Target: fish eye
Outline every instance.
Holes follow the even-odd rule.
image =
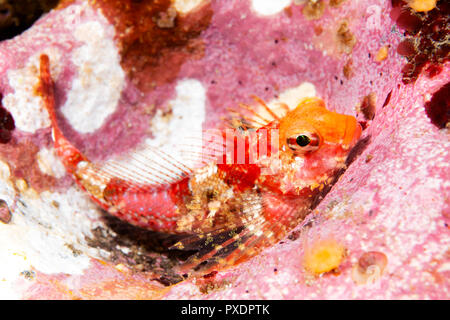
[[[292,151],[297,154],[305,153],[314,151],[318,149],[320,145],[320,138],[318,134],[314,133],[304,133],[298,134],[292,136],[287,139],[287,144]]]
[[[304,147],[308,145],[311,141],[311,140],[307,135],[303,134],[298,136],[297,135],[296,142],[300,147]]]

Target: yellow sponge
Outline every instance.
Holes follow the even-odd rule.
[[[436,6],[437,0],[409,0],[408,3],[408,4],[411,8],[417,12],[426,12],[431,10],[435,8]]]
[[[313,273],[318,274],[331,271],[337,268],[341,263],[344,256],[345,250],[344,246],[335,240],[333,239],[329,239],[325,240],[319,240],[314,243],[306,249],[304,256],[304,268]]]

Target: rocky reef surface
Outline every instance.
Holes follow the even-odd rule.
[[[282,0],[242,0],[214,1],[202,0],[150,1],[64,0],[25,32],[0,44],[0,298],[35,299],[219,299],[449,299],[450,264],[450,197],[449,82],[449,6],[442,0],[424,9],[420,1]],[[185,279],[173,270],[184,254],[167,250],[170,238],[135,228],[108,216],[79,189],[65,171],[53,148],[49,118],[37,89],[40,54],[50,56],[60,126],[68,139],[93,160],[100,161],[128,152],[144,142],[164,148],[176,148],[179,137],[215,127],[230,107],[242,102],[252,104],[251,95],[257,95],[272,105],[281,101],[293,107],[305,96],[321,97],[330,109],[356,116],[364,128],[362,140],[349,157],[348,168],[309,216],[285,239],[249,261],[228,270],[202,277]],[[330,272],[315,273],[318,264],[334,263]]]

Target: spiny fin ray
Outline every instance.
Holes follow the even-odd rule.
[[[176,249],[191,250],[198,249],[198,252],[192,256],[179,267],[180,271],[186,273],[198,273],[205,274],[218,269],[223,269],[245,261],[255,256],[265,248],[270,246],[281,240],[300,221],[297,216],[298,210],[295,205],[288,203],[279,204],[279,210],[284,210],[284,214],[274,220],[268,221],[263,214],[271,204],[267,203],[256,205],[253,200],[249,200],[247,208],[247,212],[243,213],[249,217],[245,223],[238,228],[227,229],[222,228],[203,235],[194,235],[182,240],[170,249]]]

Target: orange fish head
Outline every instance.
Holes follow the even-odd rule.
[[[302,101],[295,109],[290,111],[279,122],[279,137],[280,157],[285,168],[286,175],[282,178],[285,190],[299,190],[306,185],[318,185],[325,184],[338,169],[344,166],[346,158],[351,149],[360,138],[362,129],[355,117],[349,115],[341,114],[327,110],[323,101],[317,98],[309,98]]]

